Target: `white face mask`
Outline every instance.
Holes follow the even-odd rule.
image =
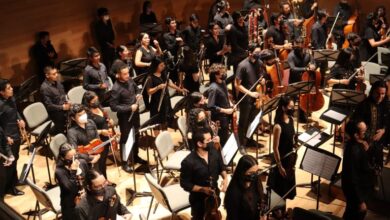
[[[86,113],[85,113],[79,117],[79,123],[87,123],[88,117]]]

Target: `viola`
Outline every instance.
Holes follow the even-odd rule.
[[[105,111],[103,111],[103,114],[106,119],[108,126],[109,124],[110,132],[110,136],[109,136],[110,138],[114,136],[115,134],[116,136],[116,132],[113,125],[110,125],[110,119],[108,113]],[[113,151],[117,151],[119,150],[118,145],[119,147],[118,142],[118,141],[115,137],[111,143],[112,149]]]
[[[116,138],[119,135],[114,135],[114,136],[103,142],[102,140],[98,139],[94,139],[90,141],[90,143],[84,146],[78,146],[77,151],[78,153],[95,155],[100,153],[103,152],[105,145],[109,144],[112,140]]]
[[[308,94],[304,94],[300,95],[300,107],[304,112],[308,113],[319,110],[324,106],[325,102],[324,98],[322,94],[319,90],[319,88],[321,84],[321,73],[318,71],[307,71],[302,74],[302,81],[307,81],[305,82],[314,81],[314,85],[312,89]]]
[[[214,193],[211,195],[206,197],[204,203],[205,201],[205,214],[203,219],[206,220],[222,220],[222,215],[220,211],[218,209],[218,199],[215,193]],[[213,188],[212,183],[212,178],[210,175],[210,187]]]
[[[260,97],[256,99],[256,101],[255,105],[257,109],[260,109],[263,104],[269,101],[270,98],[269,97],[267,94],[267,90],[266,85],[262,85],[260,82],[256,87],[256,91],[261,95],[258,96]]]

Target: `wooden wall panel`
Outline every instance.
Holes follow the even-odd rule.
[[[85,56],[86,48],[95,44],[91,26],[95,18],[96,8],[103,6],[109,8],[117,35],[116,43],[122,43],[137,37],[139,31],[138,26],[138,17],[142,9],[143,0],[67,0],[63,1],[59,0],[0,0],[0,77],[11,79],[13,84],[18,84],[25,80],[31,75],[36,73],[35,66],[29,54],[29,50],[35,41],[35,35],[38,31],[45,30],[50,31],[52,42],[59,54],[59,60],[75,57]],[[205,27],[207,19],[209,8],[214,0],[152,0],[154,10],[160,22],[167,16],[174,16],[179,20],[187,23],[188,17],[190,13],[195,12],[199,14],[201,24]],[[378,5],[386,5],[390,11],[390,1],[386,0],[359,0],[361,7],[364,16]],[[333,11],[334,5],[339,0],[319,0],[320,5],[329,11]],[[230,0],[231,7],[231,11],[241,8],[243,0]],[[279,0],[268,0],[271,4],[271,9],[277,9]],[[355,0],[350,0],[351,4],[355,4]]]

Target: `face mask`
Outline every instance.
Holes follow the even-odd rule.
[[[259,53],[254,53],[253,56],[254,59],[259,60],[261,56]]]
[[[294,53],[298,54],[302,54],[303,53],[303,49],[301,48],[295,48],[294,51]]]
[[[252,182],[256,180],[257,179],[255,174],[250,174],[252,175],[245,175],[244,177],[244,181],[247,182]]]
[[[296,110],[292,109],[287,109],[286,114],[290,116],[293,116],[294,115],[294,111]]]
[[[205,127],[207,124],[206,120],[200,120],[202,121],[197,121],[197,126],[201,127]]]
[[[206,151],[210,151],[211,148],[214,147],[214,142],[212,141],[208,143],[207,144],[206,148],[203,149]]]
[[[94,108],[98,108],[100,106],[100,102],[98,101],[95,102],[90,104],[91,107]]]
[[[88,117],[86,113],[85,113],[79,117],[79,123],[87,123],[88,119]]]
[[[227,74],[224,74],[221,76],[221,80],[226,80],[227,76]]]
[[[64,163],[65,166],[72,166],[70,165],[74,162],[72,160],[68,159],[64,159],[63,163]]]
[[[96,196],[104,196],[105,194],[105,187],[102,188],[98,190],[91,190],[89,191],[91,195]]]

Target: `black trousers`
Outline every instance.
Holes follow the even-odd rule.
[[[121,135],[120,140],[120,149],[122,160],[122,162],[126,162],[124,160],[125,145],[127,141],[129,134],[130,130],[134,127],[135,137],[135,141],[132,150],[132,154],[134,154],[134,158],[138,156],[139,148],[138,143],[139,139],[139,135],[138,131],[140,126],[140,116],[138,112],[139,111],[135,112],[130,122],[128,121],[131,114],[131,112],[123,113],[119,113],[117,114],[118,118]],[[131,161],[132,160],[132,156],[130,155],[127,161]]]
[[[238,143],[242,146],[246,146],[247,142],[246,134],[249,126],[256,116],[257,112],[258,114],[258,109],[256,109],[254,100],[255,99],[246,97],[239,105],[240,109],[239,119],[238,130],[238,134],[240,143]]]
[[[17,170],[17,162],[19,158],[19,153],[21,141],[20,139],[14,139],[14,144],[10,145],[10,147],[15,158],[15,160],[12,164],[12,165],[6,168],[5,167],[6,173],[6,179],[0,181],[5,181],[5,190],[6,192],[16,187],[17,181],[18,183]]]
[[[212,115],[212,121],[218,121],[219,123],[218,135],[220,138],[220,142],[222,147],[224,146],[227,141],[229,137],[229,131],[230,117],[227,115],[221,114],[223,115],[220,114],[216,115]]]
[[[103,176],[107,179],[107,174],[106,172],[107,168],[106,161],[107,159],[110,146],[110,144],[107,144],[104,148],[103,152],[101,152],[99,161],[97,162],[96,167],[101,172]],[[101,138],[102,141],[105,141],[109,139],[105,137],[106,138]]]
[[[51,135],[56,135],[60,133],[66,134],[67,115],[67,112],[63,111],[51,111],[47,114],[49,114],[49,118],[53,121],[54,125],[50,132]]]
[[[356,202],[358,201],[352,197],[348,197],[346,194],[346,207],[345,211],[343,215],[343,219],[346,220],[364,220],[364,219],[366,215],[366,211],[360,211],[360,203]]]

